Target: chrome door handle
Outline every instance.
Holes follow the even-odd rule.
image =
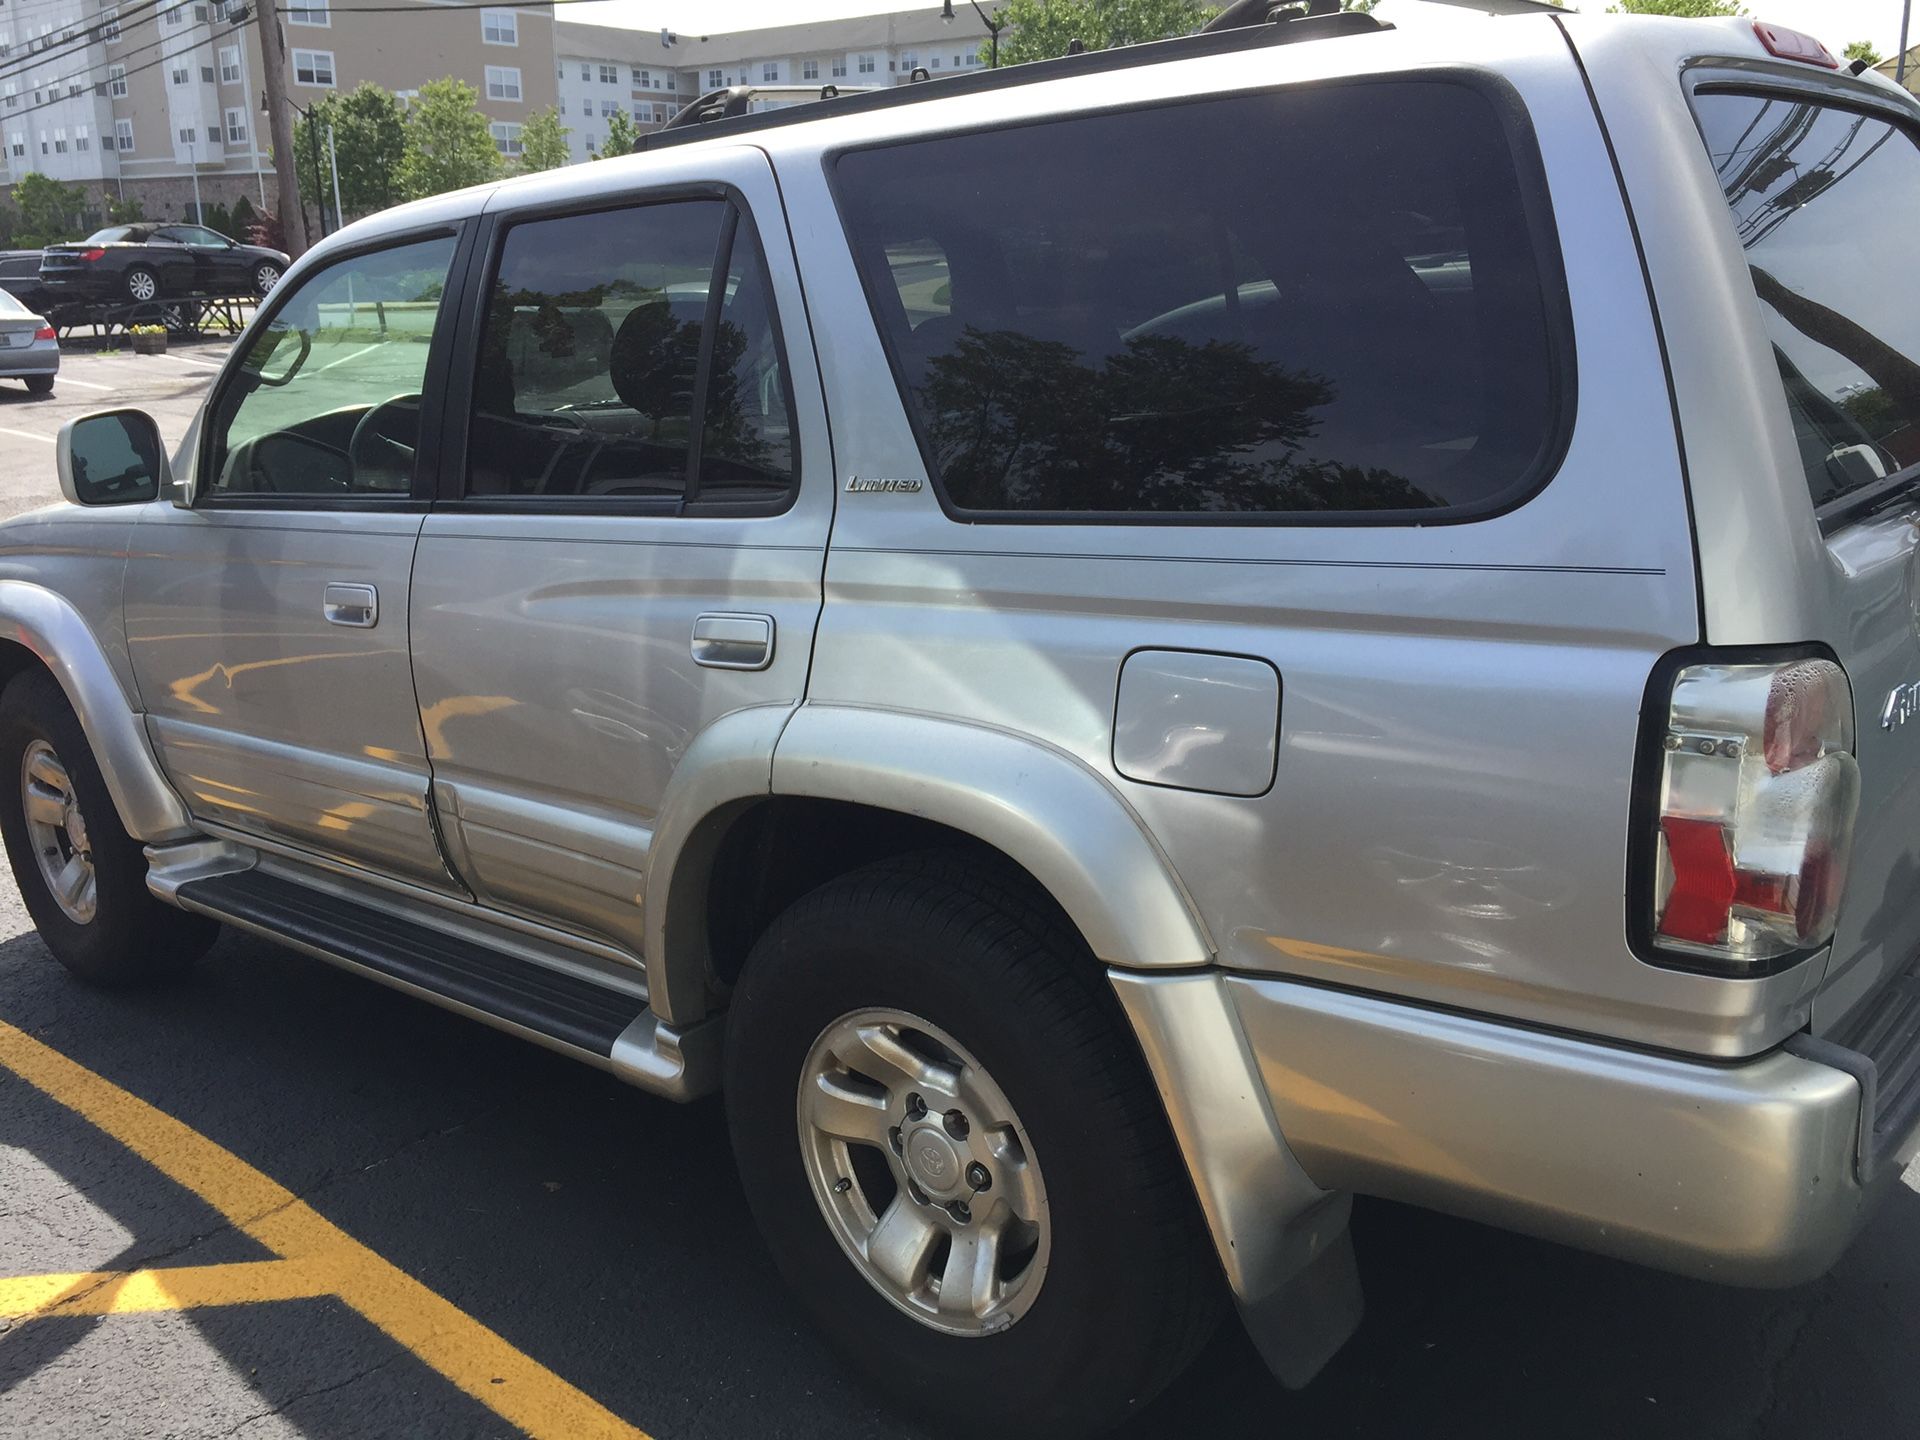
[[[775,623],[771,616],[755,614],[711,613],[699,616],[693,626],[691,654],[697,664],[711,668],[758,670],[767,668],[773,659]]]
[[[328,583],[325,588],[323,598],[323,614],[328,623],[357,628],[373,628],[378,622],[378,598],[376,588],[372,585],[353,583]]]

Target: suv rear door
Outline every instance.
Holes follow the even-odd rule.
[[[1862,791],[1846,894],[1823,992],[1815,1004],[1815,1030],[1851,1034],[1850,1015],[1920,951],[1920,641],[1915,568],[1920,519],[1920,296],[1913,279],[1913,237],[1920,232],[1920,124],[1910,107],[1862,86],[1849,96],[1776,78],[1715,78],[1694,85],[1693,106],[1752,283],[1753,295],[1780,380],[1773,423],[1788,422],[1811,508],[1799,525],[1809,563],[1798,576],[1808,633],[1778,637],[1831,645],[1852,681]]]
[[[793,706],[805,690],[833,493],[822,402],[781,203],[762,151],[702,148],[650,158],[623,189],[609,189],[603,167],[554,173],[495,196],[476,250],[477,292],[464,314],[449,399],[444,487],[421,535],[413,581],[412,660],[439,817],[451,864],[484,903],[641,951],[641,885],[656,819],[680,758],[711,723],[741,708]]]

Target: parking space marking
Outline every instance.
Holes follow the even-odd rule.
[[[74,386],[80,388],[106,392],[115,390],[120,387],[106,385],[74,379],[70,375],[62,374],[57,377],[57,384],[64,386]]]
[[[0,434],[14,437],[39,441],[52,445],[57,443],[55,437],[6,427],[0,427]]]
[[[29,1320],[49,1315],[121,1313],[121,1303],[137,1312],[333,1295],[491,1410],[532,1437],[616,1437],[620,1440],[648,1440],[647,1436],[321,1216],[298,1196],[187,1125],[0,1020],[0,1065],[72,1112],[213,1207],[235,1227],[282,1258],[276,1261],[128,1272],[16,1277],[0,1281],[0,1316]]]

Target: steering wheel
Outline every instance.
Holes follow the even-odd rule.
[[[371,407],[355,425],[347,448],[354,492],[376,492],[405,493],[411,486],[420,421],[420,393],[398,395]]]

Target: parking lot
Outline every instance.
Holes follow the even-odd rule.
[[[679,1108],[505,1036],[260,941],[228,934],[190,981],[172,989],[104,994],[75,985],[38,944],[9,877],[0,879],[0,1437],[619,1435],[889,1437],[922,1433],[850,1379],[783,1291],[748,1219],[717,1100]],[[1790,1293],[1738,1292],[1664,1276],[1398,1206],[1362,1203],[1355,1231],[1370,1313],[1358,1337],[1308,1392],[1278,1390],[1230,1323],[1191,1374],[1128,1429],[1133,1437],[1789,1437],[1910,1437],[1920,1402],[1920,1169],[1914,1170],[1829,1279]],[[64,419],[107,403],[143,406],[177,442],[225,350],[207,343],[158,357],[70,353],[52,398],[0,383],[0,513],[54,500],[53,438]],[[962,1402],[948,1405],[954,1433],[971,1435]]]

